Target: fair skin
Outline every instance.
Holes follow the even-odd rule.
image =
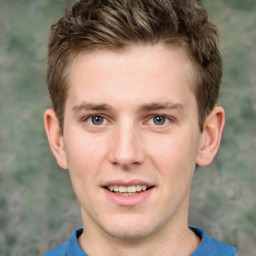
[[[69,170],[73,187],[81,206],[83,223],[85,228],[79,239],[80,246],[89,255],[97,256],[104,255],[176,255],[183,256],[192,254],[200,244],[200,240],[188,227],[188,208],[191,182],[196,164],[207,165],[211,163],[218,149],[224,122],[224,110],[220,107],[215,107],[205,121],[203,132],[200,132],[197,115],[197,104],[193,89],[195,71],[191,62],[184,50],[160,45],[154,46],[135,46],[128,50],[116,52],[104,50],[78,55],[72,63],[69,80],[70,84],[65,109],[64,128],[62,133],[53,109],[48,109],[45,113],[45,126],[52,151],[61,167]]]

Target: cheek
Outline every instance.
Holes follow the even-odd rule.
[[[170,134],[166,136],[160,136],[157,138],[152,139],[148,145],[147,149],[148,147],[149,156],[151,160],[157,168],[159,170],[166,173],[166,175],[179,176],[185,176],[194,169],[196,161],[196,150],[197,146],[195,137],[186,135],[186,133],[179,134]]]
[[[75,136],[73,135],[68,137],[68,141],[66,141],[66,152],[68,167],[70,174],[71,180],[77,195],[79,191],[85,188],[90,188],[92,184],[97,184],[98,181],[97,178],[100,171],[103,160],[105,159],[106,151],[102,144],[104,144],[102,140],[96,138],[96,136],[89,136],[85,134],[80,135],[74,132]]]
[[[66,143],[66,152],[69,171],[72,184],[76,195],[82,205],[94,192],[95,184],[97,187],[98,181],[98,175],[101,169],[100,167],[101,165],[104,153],[102,147],[100,147],[101,141],[98,139],[92,138],[83,134],[81,137],[77,132],[75,136],[69,136],[69,140]]]

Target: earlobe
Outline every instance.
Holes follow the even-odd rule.
[[[199,150],[196,161],[197,164],[202,166],[209,165],[212,161],[217,153],[220,144],[222,132],[224,127],[225,121],[225,113],[223,108],[218,106],[212,110],[212,111],[206,119],[204,125],[201,141],[199,148]]]
[[[66,155],[64,145],[62,132],[59,126],[58,118],[57,117],[54,110],[52,109],[47,109],[44,114],[44,121],[45,129],[52,152],[55,157],[57,161],[59,166],[64,169],[68,169]]]

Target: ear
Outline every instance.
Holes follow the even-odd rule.
[[[52,109],[47,109],[44,114],[44,121],[45,129],[52,152],[56,159],[58,164],[61,168],[66,169],[68,168],[66,155],[64,145],[63,137],[62,132],[59,126],[59,122],[54,110]]]
[[[196,163],[199,165],[203,166],[208,165],[211,163],[215,156],[218,150],[220,144],[222,132],[224,127],[225,121],[225,113],[223,108],[218,106],[217,105],[212,111],[206,119],[204,123],[204,125],[201,139],[200,143],[199,152],[197,156]]]

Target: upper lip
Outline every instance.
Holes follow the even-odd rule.
[[[155,185],[153,184],[152,183],[141,180],[132,180],[126,181],[128,180],[123,180],[117,179],[119,180],[111,180],[106,182],[102,184],[102,187],[105,187],[113,185],[127,186],[138,185],[146,185],[148,187],[152,187]]]

